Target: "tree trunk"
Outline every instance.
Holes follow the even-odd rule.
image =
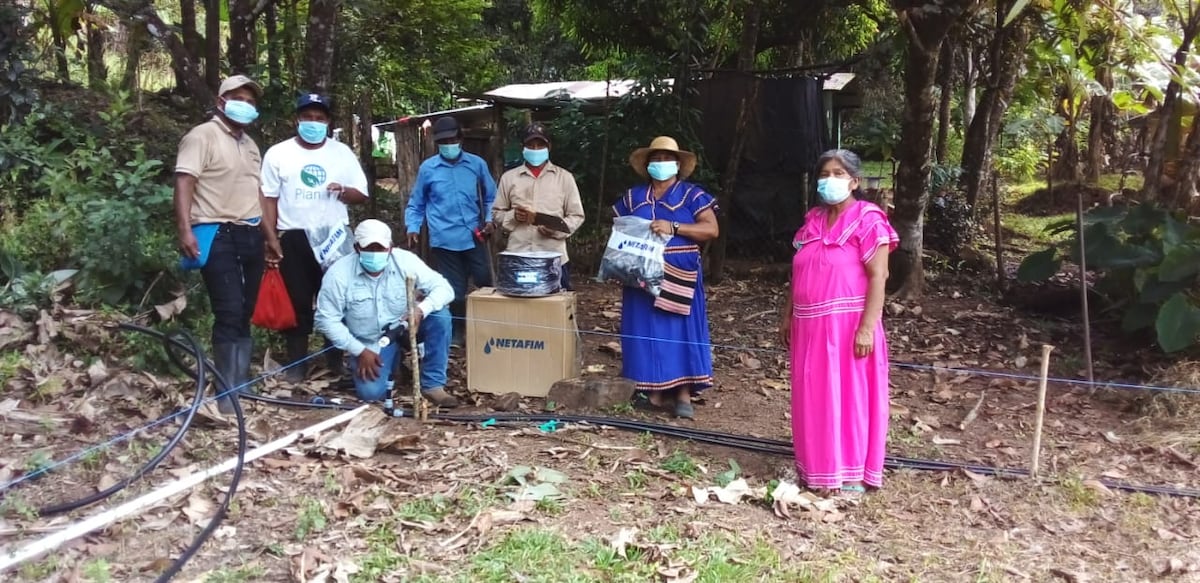
[[[215,93],[218,89],[221,79],[220,44],[221,36],[220,9],[220,0],[206,0],[205,9],[205,48],[204,52],[205,68],[205,82],[209,89],[209,94]]]
[[[709,249],[709,268],[705,278],[715,284],[723,280],[730,228],[728,218],[734,203],[733,196],[741,159],[750,133],[747,128],[756,108],[759,83],[752,73],[755,60],[762,13],[760,1],[752,0],[745,5],[737,65],[738,72],[748,79],[748,89],[740,101],[732,145],[721,180],[721,188],[718,194],[718,206],[726,211],[717,214],[720,234]]]
[[[267,58],[268,84],[283,87],[282,70],[280,56],[278,17],[276,4],[272,3],[267,6],[264,16],[264,24],[267,43]]]
[[[148,36],[144,21],[129,18],[126,22],[126,51],[125,68],[122,75],[120,86],[123,90],[131,92],[138,90],[138,73],[141,57],[148,47]]]
[[[901,239],[898,252],[888,263],[898,266],[896,277],[900,281],[899,294],[906,298],[920,297],[924,287],[923,255],[923,228],[931,167],[932,131],[937,103],[933,91],[937,78],[939,54],[947,33],[956,22],[975,7],[977,0],[963,0],[937,3],[935,11],[926,2],[893,0],[893,6],[906,39],[904,94],[905,99],[902,117],[900,142],[897,148],[899,165],[895,184],[893,224]]]
[[[1054,181],[1062,183],[1072,183],[1079,182],[1082,177],[1080,170],[1080,161],[1081,155],[1078,145],[1078,121],[1081,116],[1075,105],[1075,98],[1069,87],[1065,86],[1059,90],[1056,100],[1056,114],[1065,120],[1064,127],[1055,140],[1055,149],[1058,154],[1058,158],[1052,165],[1051,172]]]
[[[1017,76],[1022,66],[1024,51],[1029,40],[1030,33],[1022,17],[996,31],[988,47],[988,57],[989,67],[984,90],[979,106],[967,129],[962,156],[962,182],[968,204],[974,212],[981,195],[985,190],[992,167],[992,149],[1002,128],[1003,118],[1011,99]],[[997,6],[996,22],[1001,24],[1013,2],[1004,2]]]
[[[67,50],[66,39],[63,34],[60,25],[61,18],[60,9],[60,4],[53,0],[47,1],[47,13],[54,51],[56,74],[59,80],[65,82],[70,82],[69,68],[67,57]]]
[[[305,57],[305,73],[302,86],[311,91],[326,93],[331,89],[333,78],[333,59],[335,50],[334,35],[341,0],[310,0]]]
[[[213,91],[209,89],[203,77],[196,62],[189,53],[180,37],[167,25],[163,22],[152,5],[148,5],[139,12],[137,17],[145,22],[147,30],[151,36],[165,45],[172,58],[174,68],[182,73],[184,84],[182,89],[186,91],[195,103],[206,107],[213,103]]]
[[[1188,209],[1191,215],[1194,211],[1191,207],[1191,203],[1197,195],[1197,187],[1200,180],[1200,115],[1194,115],[1184,151],[1181,156],[1177,176],[1178,181],[1175,190],[1175,208]]]
[[[256,48],[254,39],[255,19],[253,12],[254,5],[252,0],[229,0],[230,36],[228,48],[228,56],[232,73],[251,74],[253,66],[256,62]]]
[[[955,48],[948,42],[942,45],[941,54],[939,58],[939,75],[938,84],[940,93],[939,97],[938,118],[938,130],[935,145],[935,153],[934,158],[937,164],[946,164],[948,156],[948,141],[951,121],[954,73],[953,75]]]
[[[1166,89],[1163,102],[1156,114],[1158,122],[1149,144],[1150,157],[1145,171],[1142,195],[1143,202],[1156,201],[1166,203],[1170,195],[1161,189],[1164,167],[1167,161],[1168,153],[1167,143],[1174,117],[1175,108],[1179,99],[1180,87],[1176,80],[1177,76],[1173,74]],[[1200,27],[1200,9],[1191,14],[1184,26],[1181,43],[1174,56],[1173,63],[1176,71],[1183,71],[1193,41]]]
[[[968,127],[973,122],[977,108],[977,102],[976,89],[978,77],[978,69],[977,64],[978,52],[973,45],[963,52],[963,84],[962,119],[963,127]]]
[[[1109,151],[1105,139],[1109,126],[1113,124],[1114,112],[1114,106],[1109,96],[1113,88],[1114,81],[1111,69],[1107,67],[1099,67],[1096,71],[1097,80],[1104,90],[1104,94],[1092,96],[1089,103],[1090,117],[1088,136],[1088,147],[1084,177],[1088,183],[1095,184],[1099,181],[1100,175],[1104,171],[1106,155]]]
[[[197,29],[197,16],[195,0],[179,0],[180,18],[179,28],[180,28],[184,46],[190,57],[192,62],[198,63],[202,60],[203,42]],[[173,67],[175,79],[176,91],[182,92],[187,85],[186,73],[177,67]]]
[[[90,3],[86,6],[89,17],[84,23],[86,34],[88,86],[93,89],[103,89],[107,84],[108,71],[105,62],[105,37],[103,28],[91,19],[95,17],[94,4]]]

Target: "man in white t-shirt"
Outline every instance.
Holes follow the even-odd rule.
[[[330,97],[312,93],[302,95],[297,101],[295,110],[297,135],[268,149],[262,160],[263,222],[277,228],[283,258],[273,266],[269,260],[268,268],[276,267],[280,269],[297,317],[297,327],[284,331],[289,365],[301,361],[308,356],[308,337],[313,332],[315,300],[320,290],[324,268],[338,258],[337,248],[352,248],[347,205],[361,203],[367,200],[369,190],[366,177],[354,152],[345,144],[327,138],[331,113]],[[283,380],[294,383],[302,382],[307,374],[304,364],[294,364],[285,371]],[[327,367],[338,376],[342,373],[342,351],[330,350],[327,354]]]

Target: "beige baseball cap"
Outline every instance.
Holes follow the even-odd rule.
[[[239,74],[228,77],[219,85],[218,95],[222,96],[236,89],[247,86],[255,93],[256,97],[262,97],[263,91],[262,87],[255,81],[244,75]]]

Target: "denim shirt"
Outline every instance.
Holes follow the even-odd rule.
[[[423,224],[427,224],[432,247],[456,251],[471,250],[475,245],[473,231],[480,226],[479,188],[482,184],[484,222],[492,222],[492,205],[496,197],[496,184],[485,161],[481,157],[464,151],[456,161],[447,161],[439,154],[427,159],[421,164],[405,213],[405,222],[408,233],[419,233]]]
[[[357,252],[337,260],[325,273],[318,297],[315,326],[336,347],[358,357],[368,346],[378,351],[376,345],[385,327],[407,321],[408,310],[406,284],[406,276],[415,277],[415,286],[421,299],[417,306],[425,317],[444,308],[454,299],[454,291],[446,279],[423,263],[415,254],[401,249],[392,249],[390,260],[382,273],[373,277],[364,270],[359,262]]]

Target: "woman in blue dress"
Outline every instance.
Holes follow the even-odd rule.
[[[650,403],[660,409],[672,406],[676,416],[691,419],[694,415],[692,396],[712,386],[712,356],[701,266],[700,244],[718,237],[715,199],[700,187],[684,180],[696,169],[695,154],[680,149],[673,138],[662,136],[654,139],[649,146],[635,150],[630,157],[631,166],[640,175],[648,179],[650,183],[632,188],[612,207],[617,216],[633,215],[652,220],[651,228],[655,233],[672,236],[665,251],[665,279],[659,296],[628,286],[623,289],[622,320],[621,327],[623,376],[636,382],[638,390],[646,394]]]

